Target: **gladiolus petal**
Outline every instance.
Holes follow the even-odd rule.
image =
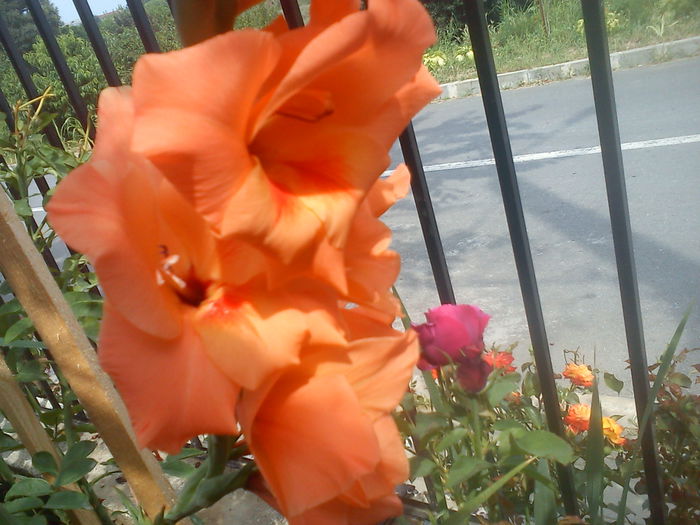
[[[191,322],[191,314],[186,317],[181,335],[175,339],[159,339],[140,331],[127,322],[106,301],[100,336],[99,357],[100,363],[113,379],[127,406],[139,441],[144,447],[163,450],[172,453],[179,451],[185,442],[194,435],[205,433],[220,434],[235,434],[236,430],[235,410],[239,388],[213,364],[204,351]]]

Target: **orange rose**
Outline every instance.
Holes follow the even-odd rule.
[[[589,405],[581,404],[575,404],[570,406],[564,418],[564,421],[570,430],[575,434],[588,430],[590,417],[591,413],[591,409]]]
[[[415,332],[399,333],[350,309],[344,313],[351,333],[347,345],[305,348],[300,366],[290,369],[265,391],[244,393],[240,406],[241,423],[258,466],[279,508],[293,525],[311,523],[375,524],[400,512],[401,504],[393,488],[408,476],[408,468],[400,437],[390,414],[402,397],[418,356],[418,347]]]
[[[498,369],[507,374],[515,371],[517,368],[510,364],[515,360],[511,352],[498,352],[493,350],[482,355],[483,359],[494,368]]]
[[[568,363],[563,372],[563,376],[569,379],[575,385],[585,387],[590,387],[593,385],[594,375],[588,366],[583,364],[579,365],[574,363]]]
[[[506,396],[506,400],[511,403],[517,405],[521,404],[522,400],[522,393],[518,391],[513,391]]]
[[[627,440],[621,435],[623,431],[623,427],[619,424],[613,419],[609,417],[603,417],[602,420],[603,432],[606,438],[613,444],[621,446],[625,444]]]

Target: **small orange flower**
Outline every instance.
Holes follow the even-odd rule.
[[[570,406],[568,411],[564,418],[564,421],[570,430],[575,434],[588,430],[591,411],[590,406],[585,404],[575,404]]]
[[[522,401],[522,394],[518,391],[514,391],[509,394],[506,396],[507,401],[513,404],[519,405]]]
[[[485,361],[493,367],[500,370],[506,374],[516,371],[516,367],[510,365],[514,359],[513,355],[509,352],[498,352],[494,350],[483,354],[483,360]]]
[[[563,373],[563,376],[571,380],[574,385],[585,387],[591,387],[593,384],[594,376],[588,366],[583,364],[568,363]]]
[[[609,417],[603,417],[602,420],[603,432],[605,436],[611,443],[622,446],[627,442],[626,438],[622,437],[623,427],[613,419]]]

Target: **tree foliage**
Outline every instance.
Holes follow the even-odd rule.
[[[25,5],[25,0],[0,0],[0,15],[11,28],[11,33],[32,73],[32,79],[41,93],[49,86],[54,95],[47,103],[47,110],[60,115],[55,122],[60,126],[72,113],[67,96],[42,40],[39,36],[32,18]],[[40,0],[61,49],[83,97],[90,107],[94,108],[100,91],[106,86],[106,81],[83,27],[79,24],[62,25],[56,7],[48,0]],[[129,85],[135,61],[145,52],[129,10],[123,6],[112,12],[98,17],[98,25],[122,82]],[[181,47],[167,0],[145,0],[144,7],[162,51],[170,51]],[[280,13],[278,0],[265,0],[247,11],[236,22],[237,27],[263,27]],[[27,98],[6,55],[0,49],[0,89],[11,105]],[[6,133],[6,129],[0,121],[0,134]]]
[[[6,24],[13,39],[22,54],[26,53],[31,49],[38,34],[38,32],[24,0],[3,0],[0,3],[0,15]],[[40,0],[41,5],[53,30],[57,32],[62,25],[56,6],[49,0]]]
[[[438,28],[445,28],[452,24],[461,27],[466,26],[466,17],[465,0],[421,0],[431,15],[435,23]],[[507,7],[523,9],[532,4],[533,0],[485,0],[485,8],[488,20],[491,25],[496,25],[500,22],[502,10]]]

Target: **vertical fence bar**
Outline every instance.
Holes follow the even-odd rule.
[[[502,101],[488,31],[483,0],[464,0],[469,34],[474,53],[479,82],[506,215],[512,246],[541,388],[548,427],[554,434],[563,435],[563,426],[549,348],[522,205]],[[557,465],[559,482],[566,513],[573,515],[578,513],[572,467]]]
[[[0,15],[0,41],[8,57],[27,96],[30,100],[35,99],[40,95],[31,77],[31,74],[26,63],[23,59],[10,34],[4,19]],[[50,125],[43,129],[51,146],[61,148],[61,142],[55,129]],[[37,185],[42,193],[48,192],[48,186],[42,178],[37,180]]]
[[[455,297],[433,207],[422,163],[413,125],[411,122],[402,133],[399,139],[403,157],[411,173],[411,186],[422,232],[439,298],[442,304],[455,303]]]
[[[640,421],[647,405],[655,400],[650,399],[646,352],[635,265],[623,163],[607,37],[605,26],[605,14],[602,0],[581,0],[591,73],[591,77],[611,223],[617,269],[636,409]],[[642,440],[642,451],[651,519],[651,523],[657,525],[666,523],[663,489],[656,451],[656,442],[652,420],[650,419]]]
[[[303,26],[304,22],[301,11],[298,4],[297,0],[280,0],[280,2],[285,20],[290,28],[295,28]]]
[[[144,7],[141,0],[125,0],[134,20],[135,25],[145,49],[149,53],[160,53],[161,49],[158,43]]]
[[[75,6],[88,37],[109,86],[119,86],[122,84],[99,28],[87,0],[72,0]]]
[[[30,12],[53,63],[57,71],[68,96],[70,103],[74,110],[78,119],[85,130],[92,134],[93,130],[89,125],[88,111],[87,106],[80,93],[79,89],[71,72],[67,65],[66,60],[54,36],[45,14],[40,4],[39,0],[25,0]]]
[[[5,121],[8,128],[10,132],[14,132],[15,124],[13,115],[12,110],[7,99],[1,89],[0,92],[0,112],[5,113]]]

